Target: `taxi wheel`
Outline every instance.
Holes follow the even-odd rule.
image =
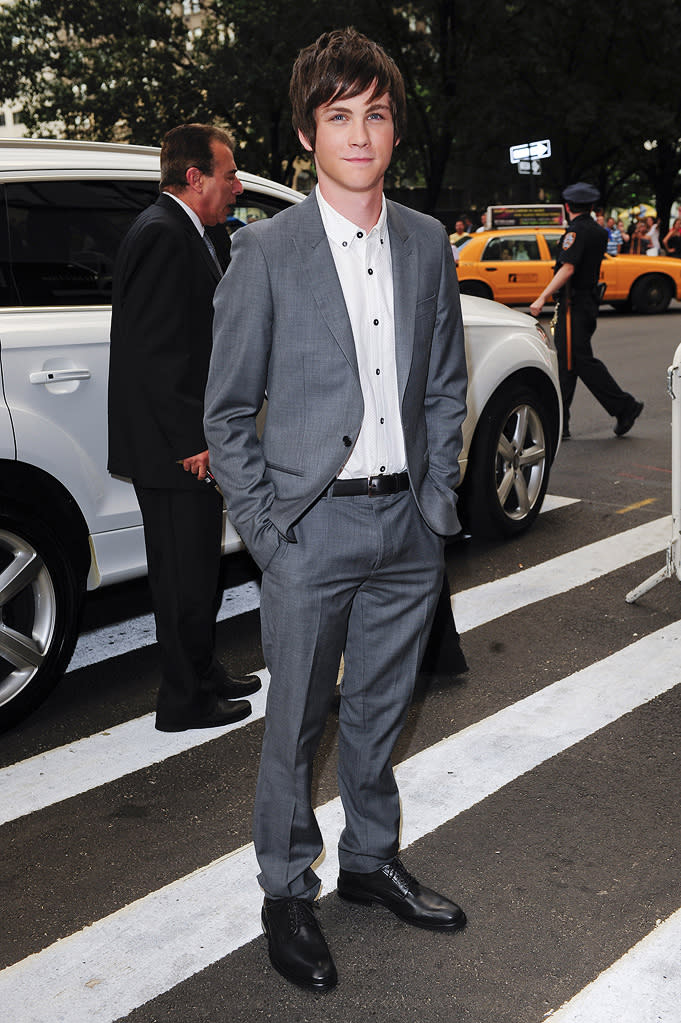
[[[634,312],[646,314],[658,314],[666,311],[672,298],[673,288],[669,280],[662,275],[653,273],[644,276],[636,280],[631,290],[631,305]]]
[[[550,418],[537,394],[525,384],[517,383],[501,389],[490,399],[479,420],[470,455],[463,490],[464,516],[467,529],[474,535],[489,537],[512,537],[524,532],[534,521],[539,513],[546,492],[552,460]]]
[[[14,725],[33,710],[53,688],[69,661],[77,638],[80,602],[79,589],[72,565],[56,538],[44,524],[17,512],[17,516],[0,514],[0,731]]]

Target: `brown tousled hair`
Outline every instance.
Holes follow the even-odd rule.
[[[293,114],[292,118],[294,130],[301,132],[314,150],[316,135],[315,109],[343,97],[352,98],[373,87],[372,99],[388,93],[395,129],[395,142],[402,138],[406,129],[406,97],[402,76],[394,61],[385,52],[382,47],[350,27],[322,34],[313,44],[301,50],[294,64],[289,91]]]

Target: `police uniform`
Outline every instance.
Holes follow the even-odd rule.
[[[579,377],[610,415],[617,418],[615,432],[620,435],[628,431],[644,406],[630,394],[622,390],[603,363],[592,353],[591,338],[596,328],[599,302],[598,282],[601,262],[607,248],[608,234],[588,213],[582,213],[572,219],[558,246],[556,270],[566,263],[571,263],[575,270],[568,282],[558,293],[554,336],[559,360],[560,381],[564,411],[564,434],[569,436],[569,411]],[[576,205],[592,204],[600,198],[597,190],[588,184],[580,183],[565,188],[563,199]]]

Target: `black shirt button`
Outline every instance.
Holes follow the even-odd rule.
[[[350,447],[352,443],[351,439],[349,436],[345,435],[343,438],[343,442],[346,447]]]
[[[376,375],[380,375],[380,368],[377,368],[376,371]]]
[[[379,325],[379,320],[375,318],[373,321],[374,326],[375,325]]]
[[[368,271],[368,273],[369,275],[373,275],[373,269],[369,268]]]
[[[358,231],[357,233],[357,237],[361,239],[363,237],[363,233],[362,231]]]

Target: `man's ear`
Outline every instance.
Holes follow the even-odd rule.
[[[400,137],[396,137],[394,141],[394,148],[398,148],[397,147],[400,143],[401,140]]]
[[[196,191],[201,191],[201,182],[202,172],[196,167],[193,166],[188,168],[185,174],[185,178],[188,186]]]
[[[298,137],[301,144],[305,150],[309,152],[313,152],[313,147],[309,142],[307,138],[299,128],[298,133]]]

